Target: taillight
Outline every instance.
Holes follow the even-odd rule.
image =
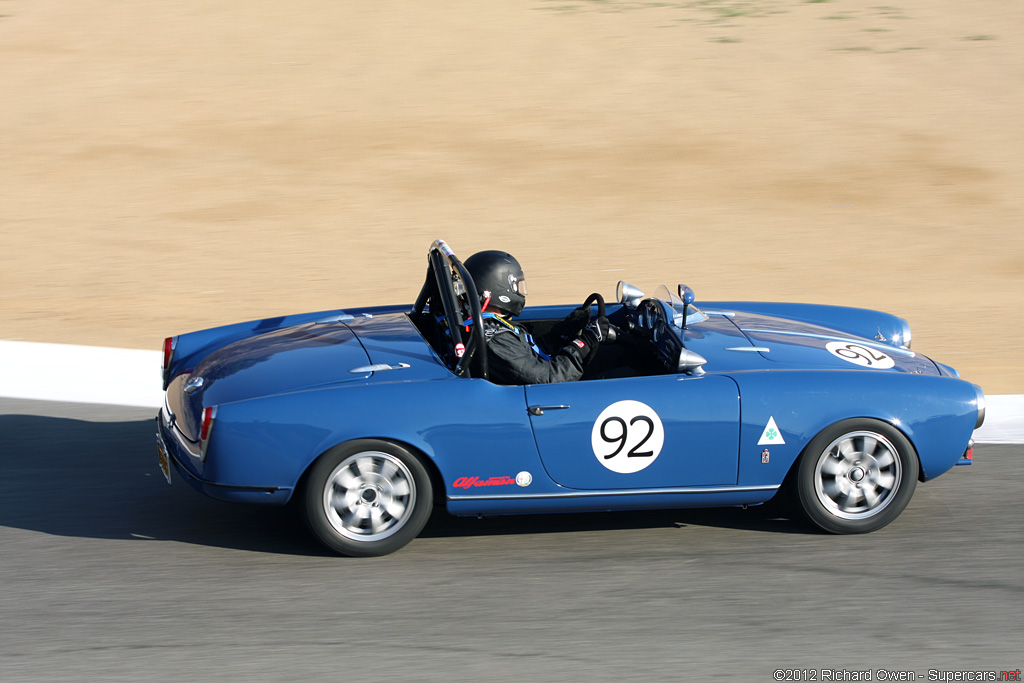
[[[173,357],[173,353],[177,342],[177,337],[166,337],[163,343],[163,353],[161,369],[166,372],[170,367],[171,361]]]
[[[201,440],[207,440],[213,419],[213,407],[206,407],[203,412],[203,416],[200,437]]]
[[[207,406],[203,411],[200,432],[200,443],[201,457],[205,458],[210,436],[217,413],[217,406]]]

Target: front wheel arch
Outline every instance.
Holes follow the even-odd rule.
[[[808,443],[786,478],[787,491],[796,507],[809,522],[825,531],[838,534],[867,533],[881,528],[892,522],[905,508],[911,499],[921,472],[919,457],[909,438],[892,424],[873,418],[851,418],[832,424],[821,431]]]

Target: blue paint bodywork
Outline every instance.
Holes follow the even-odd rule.
[[[949,368],[909,350],[909,325],[895,316],[863,309],[783,303],[697,302],[704,315],[683,329],[643,320],[643,310],[609,305],[608,316],[638,340],[632,353],[664,359],[684,348],[706,358],[702,373],[679,372],[670,367],[636,376],[534,386],[499,386],[484,379],[457,376],[427,339],[406,306],[336,310],[252,321],[178,336],[165,378],[166,400],[156,425],[177,472],[197,490],[222,500],[286,504],[312,463],[328,449],[354,439],[375,438],[397,442],[422,455],[450,512],[461,515],[758,504],[772,498],[810,440],[831,425],[849,418],[870,418],[890,424],[907,436],[919,459],[922,481],[938,476],[958,463],[983,415],[983,394]],[[629,400],[647,404],[662,419],[665,446],[649,467],[623,475],[604,466],[591,441],[599,438],[597,416],[612,403]],[[892,368],[863,367],[827,350],[832,341],[891,358]],[[575,306],[527,307],[519,319],[533,322],[562,319]],[[204,408],[216,406],[216,418],[206,443],[198,437]],[[759,443],[771,419],[778,428],[778,444]],[[649,310],[673,315],[665,303],[650,299]],[[189,393],[185,385],[199,376],[204,383]],[[529,406],[556,406],[532,415]]]

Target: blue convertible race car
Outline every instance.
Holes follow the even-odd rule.
[[[601,346],[581,381],[508,387],[491,382],[480,298],[470,273],[443,240],[430,246],[425,283],[413,305],[336,310],[257,320],[167,338],[163,351],[164,404],[156,421],[160,465],[169,483],[172,469],[200,492],[226,501],[301,505],[311,530],[330,549],[349,556],[382,555],[401,548],[419,534],[436,504],[454,515],[474,515],[756,505],[784,495],[813,525],[833,533],[864,533],[886,526],[906,507],[917,485],[971,460],[972,432],[984,421],[984,394],[951,368],[910,350],[910,328],[904,320],[881,312],[843,307],[780,303],[696,302],[689,287],[660,288],[652,298],[620,281],[615,303],[593,294],[584,304],[611,322],[618,343]],[[527,306],[518,318],[536,334],[549,330],[577,306]]]

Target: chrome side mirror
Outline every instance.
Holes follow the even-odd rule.
[[[635,309],[644,297],[644,292],[633,286],[620,280],[617,285],[616,292],[616,297],[619,303],[631,309]]]
[[[703,356],[689,349],[683,348],[680,352],[678,364],[678,368],[679,372],[693,375],[703,375],[705,372],[702,366],[708,362]]]

